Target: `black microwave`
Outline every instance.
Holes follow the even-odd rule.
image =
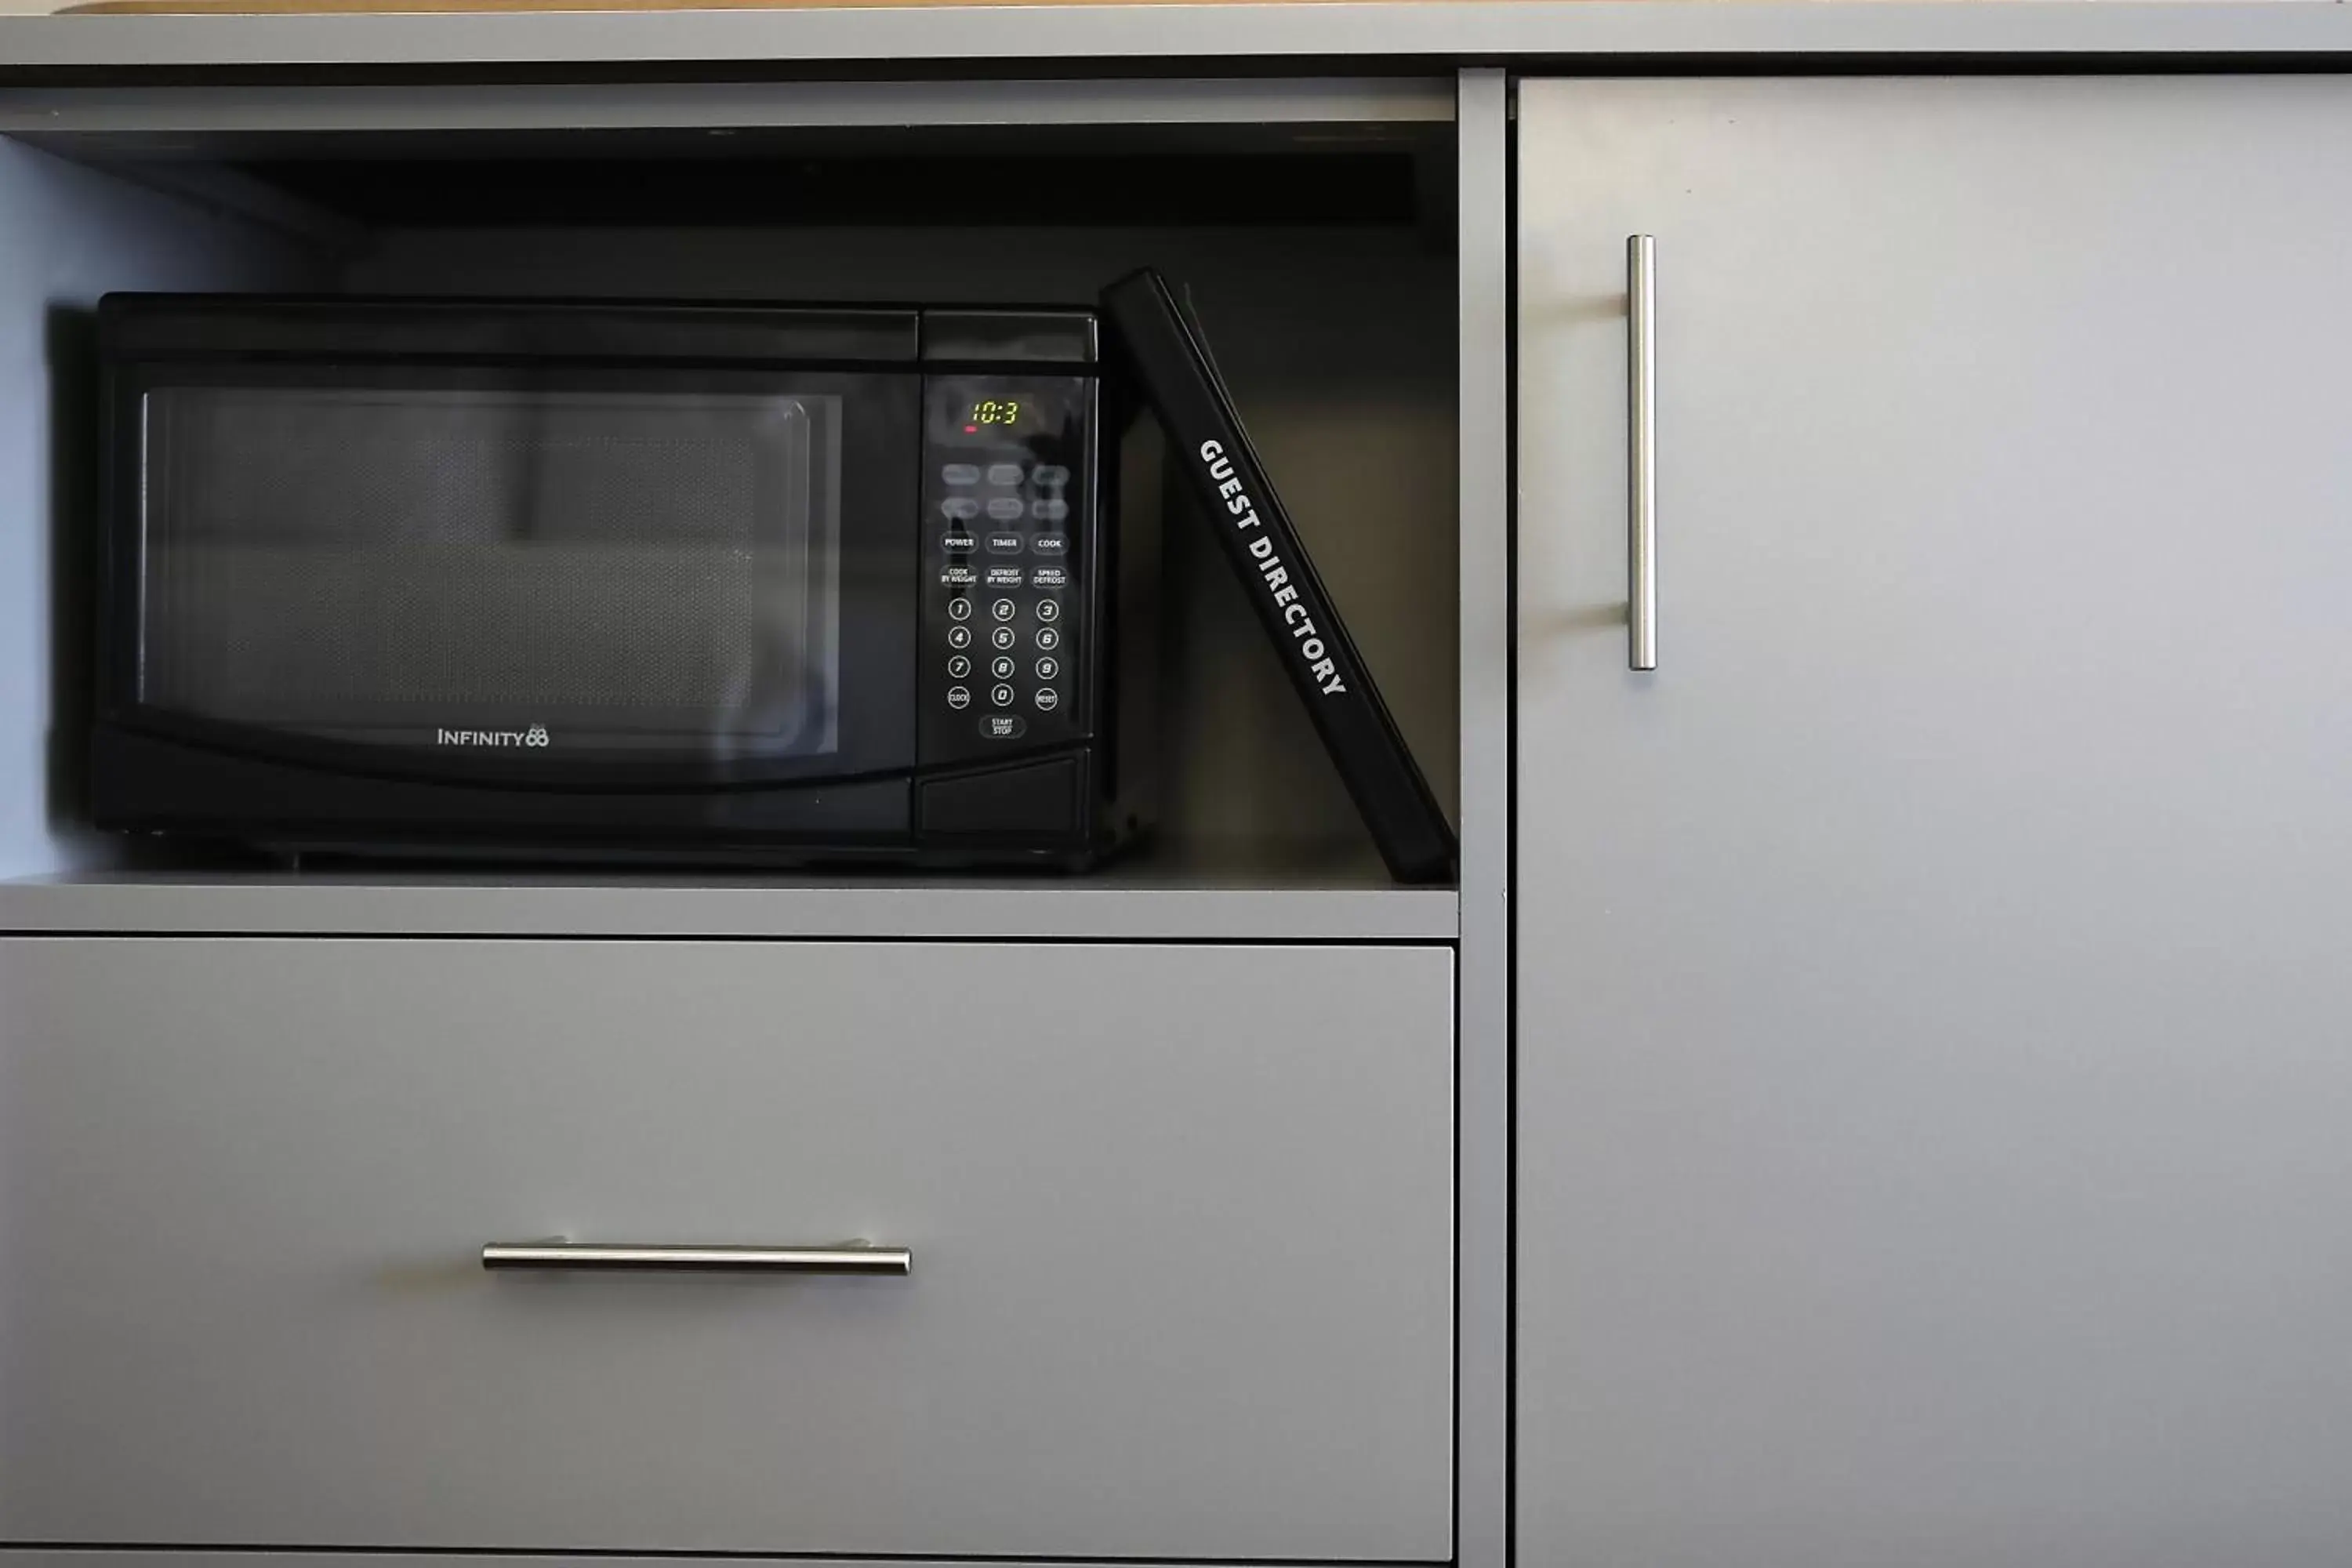
[[[735,858],[886,857],[940,862],[1088,861],[1141,825],[1140,770],[1121,758],[1115,699],[1124,661],[1113,515],[1122,408],[1102,373],[1093,311],[121,295],[101,301],[107,464],[90,806],[100,826],[247,841],[289,850]]]

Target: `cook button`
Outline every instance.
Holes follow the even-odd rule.
[[[979,731],[983,737],[993,739],[1017,739],[1025,732],[1025,721],[1020,715],[1005,713],[990,713],[982,716],[979,721]]]
[[[1069,544],[1068,535],[1062,533],[1039,533],[1031,539],[1030,545],[1034,553],[1042,555],[1063,555],[1066,553]]]

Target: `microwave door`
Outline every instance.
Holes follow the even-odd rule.
[[[1455,837],[1373,681],[1242,424],[1197,321],[1160,274],[1147,268],[1113,284],[1101,297],[1104,313],[1125,365],[1168,437],[1171,456],[1196,503],[1199,522],[1213,532],[1393,877],[1406,882],[1443,881],[1454,874]]]
[[[917,381],[908,374],[537,366],[505,370],[414,364],[145,367],[118,416],[140,421],[137,518],[128,551],[136,577],[127,704],[142,726],[291,762],[436,779],[525,778],[535,787],[637,788],[841,778],[910,768],[915,749],[908,710],[915,629],[903,588],[913,570]]]

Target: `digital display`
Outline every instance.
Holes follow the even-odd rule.
[[[926,390],[926,426],[929,440],[943,447],[1009,450],[1018,447],[1039,457],[1051,457],[1047,445],[1076,437],[1087,384],[1082,378],[975,374],[931,378]]]

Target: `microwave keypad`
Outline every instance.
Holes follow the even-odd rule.
[[[974,376],[934,381],[927,396],[929,429],[923,491],[927,525],[927,603],[923,640],[923,753],[926,761],[979,760],[1013,742],[1025,747],[1083,735],[1076,654],[1082,585],[1084,382],[1074,378],[1042,387]],[[1060,412],[1023,429],[996,431],[955,421],[969,407],[996,412],[1024,403]]]

